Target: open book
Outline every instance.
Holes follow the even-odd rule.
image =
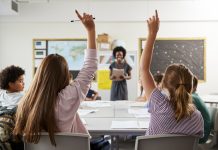
[[[124,79],[120,79],[120,76],[124,76],[124,69],[119,69],[113,68],[112,72],[112,76],[115,76],[117,78],[112,80],[115,81],[120,81]]]

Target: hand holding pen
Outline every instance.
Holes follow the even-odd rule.
[[[84,13],[83,12],[83,16],[81,16],[79,12],[76,10],[75,11],[79,19],[83,24],[88,31],[95,30],[95,23],[94,23],[92,15]]]

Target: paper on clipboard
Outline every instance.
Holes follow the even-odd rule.
[[[124,76],[124,69],[119,69],[113,68],[112,72],[112,76],[115,76],[117,78],[113,80],[115,81],[119,81],[124,79],[120,79],[120,76]]]

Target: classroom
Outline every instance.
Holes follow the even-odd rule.
[[[57,53],[65,58],[74,81],[83,66],[85,57],[84,49],[90,45],[87,32],[74,10],[77,10],[83,17],[83,11],[92,15],[95,26],[95,36],[97,52],[97,69],[94,74],[94,78],[89,85],[90,89],[99,94],[94,98],[101,99],[96,101],[88,100],[78,104],[78,112],[84,125],[89,133],[93,137],[98,137],[104,135],[109,142],[111,149],[136,149],[141,149],[136,146],[136,141],[132,140],[132,136],[143,136],[149,125],[149,115],[145,106],[148,102],[140,102],[136,100],[141,96],[141,85],[146,83],[140,83],[140,67],[141,56],[145,55],[144,50],[145,45],[149,42],[149,29],[146,20],[154,15],[157,9],[160,20],[160,24],[153,50],[151,65],[151,71],[152,75],[159,74],[163,74],[169,65],[181,63],[188,67],[199,80],[197,92],[204,102],[208,109],[212,108],[218,110],[218,69],[214,69],[218,66],[218,62],[216,54],[218,47],[217,43],[218,35],[218,17],[217,0],[0,0],[0,71],[9,66],[13,65],[18,66],[25,70],[24,79],[24,93],[26,93],[31,86],[36,73],[46,55]],[[113,55],[113,49],[118,46],[122,46],[126,51],[125,60],[131,69],[131,79],[126,79],[127,89],[128,89],[127,98],[113,100],[111,93],[116,91],[117,89],[112,90],[114,80],[110,78],[113,71],[109,69],[114,61],[119,61]],[[196,143],[194,150],[213,150],[218,149],[218,113],[209,113],[213,122],[212,136],[210,140],[200,146]],[[125,121],[126,126],[122,126],[122,121]],[[102,122],[102,125],[96,125],[97,122]],[[117,74],[123,73],[118,70]]]

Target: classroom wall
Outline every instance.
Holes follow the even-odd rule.
[[[217,43],[218,35],[218,10],[214,9],[218,2],[210,0],[210,3],[200,0],[200,5],[196,6],[194,5],[190,6],[190,4],[199,3],[199,1],[170,1],[157,1],[152,2],[150,1],[143,2],[138,0],[134,5],[134,11],[131,6],[131,11],[127,11],[127,3],[119,1],[116,5],[111,2],[105,2],[104,4],[98,1],[88,5],[85,9],[80,2],[77,6],[81,8],[96,12],[96,22],[97,34],[103,33],[107,33],[114,39],[123,39],[126,43],[126,48],[131,51],[138,51],[138,38],[142,37],[146,37],[147,29],[146,23],[141,21],[156,8],[159,9],[161,21],[160,30],[157,37],[206,37],[206,82],[199,84],[199,91],[201,94],[218,93],[218,86],[214,83],[218,83],[218,70],[215,69],[218,63],[216,56],[218,47]],[[29,87],[32,77],[32,66],[33,68],[32,60],[33,56],[32,43],[32,39],[37,38],[86,38],[86,33],[80,23],[69,23],[68,20],[74,18],[68,17],[70,13],[68,4],[57,6],[57,4],[53,4],[56,9],[48,10],[49,13],[43,14],[47,6],[40,8],[41,3],[36,5],[30,4],[27,10],[27,6],[22,6],[24,10],[22,10],[20,16],[0,17],[0,69],[12,64],[18,65],[22,67],[26,70],[26,88]],[[137,90],[129,92],[130,99],[134,99],[137,95]],[[66,9],[62,9],[62,13],[54,13],[58,8],[66,6]],[[109,91],[102,95],[103,99],[109,99]],[[137,83],[129,85],[129,90],[136,87]],[[106,10],[106,6],[117,8],[109,12],[108,7]],[[119,8],[121,4],[124,5],[122,12]],[[133,72],[132,75],[137,75],[139,72]],[[60,18],[65,15],[68,16],[67,18]],[[205,9],[210,7],[210,12]],[[102,8],[105,8],[106,12],[103,12]],[[47,16],[53,13],[51,17]],[[134,3],[127,2],[131,5]],[[142,8],[144,3],[145,9]],[[145,12],[145,16],[141,14]],[[97,10],[91,10],[95,8]]]

